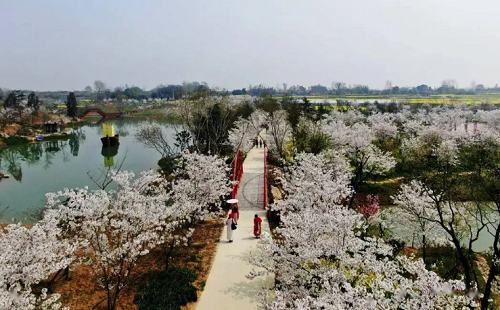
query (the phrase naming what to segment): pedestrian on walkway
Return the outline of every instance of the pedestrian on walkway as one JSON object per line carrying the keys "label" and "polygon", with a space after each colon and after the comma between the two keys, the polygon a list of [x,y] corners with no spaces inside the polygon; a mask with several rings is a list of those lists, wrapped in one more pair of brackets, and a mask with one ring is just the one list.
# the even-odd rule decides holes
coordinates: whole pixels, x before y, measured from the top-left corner
{"label": "pedestrian on walkway", "polygon": [[233,218],[236,224],[239,220],[239,207],[237,203],[234,203],[231,210]]}
{"label": "pedestrian on walkway", "polygon": [[262,146],[262,140],[259,139],[259,148],[263,147]]}
{"label": "pedestrian on walkway", "polygon": [[262,232],[262,219],[256,214],[255,213],[254,220],[254,236],[259,239]]}
{"label": "pedestrian on walkway", "polygon": [[236,224],[239,219],[239,212],[238,199],[235,199],[233,198],[226,201],[226,202],[230,204],[230,213],[231,213]]}
{"label": "pedestrian on walkway", "polygon": [[234,214],[230,213],[227,220],[226,219],[227,233],[227,239],[229,243],[233,242],[233,234],[235,229],[234,228],[233,224],[235,224],[233,220],[233,215]]}

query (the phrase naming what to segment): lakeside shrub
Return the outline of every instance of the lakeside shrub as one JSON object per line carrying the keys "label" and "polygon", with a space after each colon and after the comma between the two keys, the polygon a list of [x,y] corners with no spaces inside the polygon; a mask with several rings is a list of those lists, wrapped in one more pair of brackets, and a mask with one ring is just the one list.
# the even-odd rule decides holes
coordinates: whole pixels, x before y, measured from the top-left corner
{"label": "lakeside shrub", "polygon": [[2,141],[8,146],[20,145],[29,143],[29,140],[23,137],[15,136],[10,136],[6,138],[3,138]]}

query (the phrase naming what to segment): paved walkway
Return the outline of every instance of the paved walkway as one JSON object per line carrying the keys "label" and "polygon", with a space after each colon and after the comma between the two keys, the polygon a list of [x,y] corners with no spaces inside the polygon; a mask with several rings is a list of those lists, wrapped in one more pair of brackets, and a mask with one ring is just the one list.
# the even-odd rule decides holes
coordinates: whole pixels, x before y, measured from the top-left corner
{"label": "paved walkway", "polygon": [[253,237],[253,218],[256,213],[263,219],[262,230],[269,232],[269,227],[265,211],[263,207],[263,191],[264,153],[263,148],[253,148],[248,154],[243,164],[243,175],[237,195],[240,209],[240,218],[238,222],[238,228],[234,233],[234,243],[228,243],[226,237],[226,228],[224,228],[213,265],[200,300],[197,306],[196,310],[247,310],[260,309],[260,298],[257,293],[273,286],[274,276],[260,277],[250,281],[246,277],[254,267],[245,260],[250,253],[257,250],[257,244],[261,241]]}

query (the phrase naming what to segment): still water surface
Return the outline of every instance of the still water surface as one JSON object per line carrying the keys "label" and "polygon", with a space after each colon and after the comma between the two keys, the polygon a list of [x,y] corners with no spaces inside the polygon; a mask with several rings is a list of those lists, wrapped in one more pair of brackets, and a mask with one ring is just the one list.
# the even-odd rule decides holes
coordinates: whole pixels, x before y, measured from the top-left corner
{"label": "still water surface", "polygon": [[[102,126],[85,126],[79,129],[73,129],[68,132],[72,134],[70,140],[43,142],[27,146],[0,148],[0,171],[9,174],[11,178],[0,181],[0,213],[3,213],[0,222],[12,222],[13,218],[24,223],[32,222],[25,213],[43,206],[45,202],[45,193],[58,191],[67,188],[83,187],[88,185],[90,190],[98,188],[91,180],[87,173],[95,174],[110,165],[119,164],[124,160],[122,170],[132,171],[138,175],[141,171],[157,168],[157,163],[160,158],[159,152],[146,148],[135,139],[134,135],[137,130],[146,120],[124,119],[120,120],[111,120],[106,123],[114,125],[115,133],[120,134],[120,144],[117,150],[103,149],[100,139],[102,135]],[[165,129],[167,136],[171,139],[175,133],[172,127],[166,124]],[[1,212],[7,208],[6,212]]]}

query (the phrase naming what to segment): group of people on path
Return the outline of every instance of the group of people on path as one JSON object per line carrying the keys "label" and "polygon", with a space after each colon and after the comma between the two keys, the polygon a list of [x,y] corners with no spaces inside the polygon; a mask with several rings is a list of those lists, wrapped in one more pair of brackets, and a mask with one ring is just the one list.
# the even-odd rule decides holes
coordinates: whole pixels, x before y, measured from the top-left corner
{"label": "group of people on path", "polygon": [[[237,228],[238,221],[240,216],[239,208],[237,199],[231,199],[226,202],[231,203],[231,208],[230,212],[226,221],[227,231],[227,239],[229,243],[233,242],[233,238],[234,232]],[[254,234],[255,238],[260,238],[262,231],[262,219],[255,213],[254,220]]]}
{"label": "group of people on path", "polygon": [[267,146],[265,141],[258,137],[257,136],[254,140],[254,146],[258,148],[262,148],[263,147],[265,148]]}

